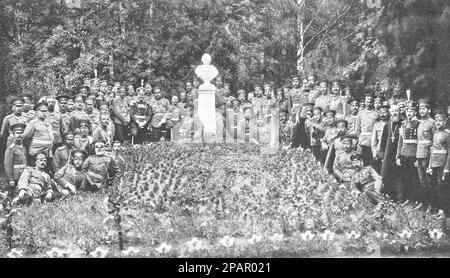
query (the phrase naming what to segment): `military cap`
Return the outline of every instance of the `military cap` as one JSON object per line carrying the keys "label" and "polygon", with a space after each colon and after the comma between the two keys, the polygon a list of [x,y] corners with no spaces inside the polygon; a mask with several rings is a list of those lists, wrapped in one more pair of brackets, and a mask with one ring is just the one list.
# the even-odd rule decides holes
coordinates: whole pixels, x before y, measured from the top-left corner
{"label": "military cap", "polygon": [[65,100],[69,99],[69,95],[68,95],[65,93],[61,93],[57,95],[56,98],[59,102],[61,99],[67,99]]}
{"label": "military cap", "polygon": [[86,100],[91,100],[89,99],[93,100],[97,97],[96,96],[95,94],[89,94],[86,98]]}
{"label": "military cap", "polygon": [[431,105],[429,100],[427,99],[421,99],[419,100],[418,101],[418,106],[421,107],[419,106],[424,106],[428,108],[431,108]]}
{"label": "military cap", "polygon": [[348,122],[346,120],[342,119],[339,119],[335,121],[335,125],[337,126],[337,125],[342,123],[343,124],[347,127],[348,127]]}
{"label": "military cap", "polygon": [[87,89],[85,90],[90,91],[90,87],[84,84],[82,85],[79,87],[78,86],[78,91],[81,91],[83,89]]}
{"label": "military cap", "polygon": [[385,106],[389,108],[390,104],[389,106],[389,101],[383,101],[382,103],[382,107]]}
{"label": "military cap", "polygon": [[84,103],[84,101],[85,99],[83,95],[79,94],[74,94],[71,99],[74,101],[76,100],[74,99],[81,98]]}
{"label": "military cap", "polygon": [[145,92],[146,89],[143,87],[138,87],[136,90],[137,93],[141,92]]}
{"label": "military cap", "polygon": [[98,85],[100,83],[100,79],[98,78],[93,78],[90,80],[91,86],[94,85]]}
{"label": "military cap", "polygon": [[162,89],[160,85],[156,85],[153,87],[153,91],[159,90],[163,90]]}
{"label": "military cap", "polygon": [[251,104],[247,103],[243,105],[243,110],[244,112],[249,109],[253,109],[253,106]]}
{"label": "military cap", "polygon": [[224,87],[227,86],[229,87],[231,84],[229,82],[225,82],[224,85]]}
{"label": "military cap", "polygon": [[94,145],[98,143],[101,143],[106,144],[106,141],[101,138],[98,138],[94,143]]}
{"label": "military cap", "polygon": [[345,135],[341,138],[342,141],[347,140],[353,141],[354,137],[351,136],[347,134]]}
{"label": "military cap", "polygon": [[313,109],[313,111],[319,111],[321,114],[323,111],[323,109],[319,106],[315,106]]}
{"label": "military cap", "polygon": [[278,87],[276,90],[277,94],[279,92],[283,92],[283,88],[282,87]]}
{"label": "military cap", "polygon": [[293,82],[295,80],[299,80],[302,78],[300,76],[296,75],[292,76],[292,78]]}
{"label": "military cap", "polygon": [[434,112],[435,116],[435,120],[436,119],[439,117],[445,119],[447,118],[447,114],[444,110],[440,109]]}
{"label": "military cap", "polygon": [[84,157],[82,158],[86,158],[88,156],[86,152],[85,151],[80,149],[77,149],[72,151],[72,155],[70,156],[75,157],[75,154],[79,153]]}
{"label": "military cap", "polygon": [[408,110],[408,108],[411,109],[416,109],[417,107],[417,103],[414,101],[406,101],[405,106]]}
{"label": "military cap", "polygon": [[41,102],[37,102],[39,103],[35,104],[33,109],[36,111],[37,110],[41,107],[43,106],[48,107],[48,106],[47,102],[43,101]]}
{"label": "military cap", "polygon": [[389,109],[390,107],[388,103],[383,102],[383,103],[380,107],[379,109]]}
{"label": "military cap", "polygon": [[107,86],[108,84],[109,83],[105,80],[103,80],[100,82],[100,86]]}
{"label": "military cap", "polygon": [[236,92],[239,94],[244,93],[245,95],[246,91],[245,89],[240,89]]}
{"label": "military cap", "polygon": [[22,94],[21,97],[23,101],[26,97],[27,98],[31,101],[32,97],[32,95],[30,94]]}
{"label": "military cap", "polygon": [[312,103],[310,102],[305,104],[306,107],[311,107],[312,109],[315,105],[315,103]]}
{"label": "military cap", "polygon": [[83,77],[83,85],[89,87],[91,86],[91,80],[89,78],[85,77],[84,79]]}
{"label": "military cap", "polygon": [[79,123],[80,127],[84,126],[90,128],[90,121],[85,119],[83,119],[79,121]]}
{"label": "military cap", "polygon": [[115,82],[114,83],[115,88],[116,87],[120,87],[121,86],[121,82],[117,81]]}
{"label": "military cap", "polygon": [[260,83],[256,83],[254,86],[254,89],[258,88],[262,88],[262,87]]}
{"label": "military cap", "polygon": [[16,123],[12,125],[11,124],[10,129],[12,132],[17,131],[24,131],[25,127],[26,129],[26,124],[22,123]]}
{"label": "military cap", "polygon": [[326,117],[328,114],[332,114],[330,115],[335,116],[336,115],[336,111],[334,110],[327,110],[329,111],[325,111],[324,114]]}
{"label": "military cap", "polygon": [[23,100],[21,98],[15,97],[17,98],[13,98],[11,101],[11,105],[15,105],[17,102],[21,102],[19,103],[23,104]]}
{"label": "military cap", "polygon": [[292,85],[288,83],[287,83],[282,86],[283,90],[284,88],[288,88],[288,89],[292,88]]}

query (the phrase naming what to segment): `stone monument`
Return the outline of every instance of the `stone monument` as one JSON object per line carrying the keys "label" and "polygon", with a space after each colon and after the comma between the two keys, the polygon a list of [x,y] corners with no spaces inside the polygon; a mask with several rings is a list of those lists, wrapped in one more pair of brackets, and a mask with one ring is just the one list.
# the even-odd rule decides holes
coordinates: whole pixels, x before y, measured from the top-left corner
{"label": "stone monument", "polygon": [[195,74],[205,83],[199,86],[198,93],[198,103],[197,114],[203,125],[203,139],[205,143],[214,142],[216,137],[215,100],[216,89],[215,85],[210,83],[213,79],[217,77],[218,71],[216,67],[210,64],[211,62],[211,56],[208,54],[204,54],[202,57],[202,61],[203,65],[198,66],[195,70]]}

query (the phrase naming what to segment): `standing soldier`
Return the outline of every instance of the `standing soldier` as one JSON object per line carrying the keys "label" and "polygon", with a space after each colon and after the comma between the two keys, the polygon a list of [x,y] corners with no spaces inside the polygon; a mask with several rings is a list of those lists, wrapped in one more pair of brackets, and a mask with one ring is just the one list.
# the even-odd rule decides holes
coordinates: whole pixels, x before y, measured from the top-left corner
{"label": "standing soldier", "polygon": [[329,96],[328,91],[328,81],[326,80],[324,80],[320,82],[319,88],[320,92],[320,96],[317,97],[315,102],[315,106],[317,106],[321,108],[324,112],[328,111],[330,108],[331,97]]}
{"label": "standing soldier", "polygon": [[339,81],[333,81],[332,86],[330,94],[330,101],[329,106],[331,110],[335,110],[336,112],[336,117],[338,118],[342,118],[342,119],[346,117],[347,113],[346,108],[347,110],[347,104],[345,99],[341,94],[341,89]]}
{"label": "standing soldier", "polygon": [[83,111],[83,107],[84,99],[81,95],[78,95],[74,97],[75,108],[76,110],[71,113],[70,120],[70,126],[69,130],[73,131],[77,134],[80,130],[80,122],[85,120],[89,121],[89,118],[85,111]]}
{"label": "standing soldier", "polygon": [[289,148],[291,147],[293,131],[295,124],[292,118],[288,118],[289,116],[287,111],[280,111],[280,138],[280,142],[283,148]]}
{"label": "standing soldier", "polygon": [[[289,106],[288,101],[285,96],[282,88],[278,88],[276,92],[277,92],[278,107],[279,107],[280,112],[282,111],[286,113],[289,113]],[[285,115],[288,117],[289,119],[289,115]]]}
{"label": "standing soldier", "polygon": [[321,141],[321,149],[322,157],[321,162],[325,169],[332,171],[332,161],[333,159],[328,156],[329,152],[329,148],[334,140],[339,135],[339,131],[336,127],[335,122],[335,118],[336,112],[333,110],[329,110],[324,113],[325,117],[323,121],[324,135]]}
{"label": "standing soldier", "polygon": [[47,97],[48,111],[45,120],[47,122],[51,125],[52,128],[54,141],[53,142],[53,150],[58,147],[62,144],[62,133],[63,135],[65,130],[64,123],[60,114],[60,113],[55,111],[55,106],[56,100],[51,97]]}
{"label": "standing soldier", "polygon": [[71,158],[71,153],[74,149],[75,151],[74,144],[74,133],[70,131],[66,133],[64,133],[63,138],[64,145],[57,148],[54,153],[53,162],[52,160],[53,168],[53,172],[55,173],[65,165],[66,165],[70,162]]}
{"label": "standing soldier", "polygon": [[85,102],[85,112],[89,120],[93,131],[98,127],[100,126],[100,111],[94,107],[94,102],[93,97],[88,97]]}
{"label": "standing soldier", "polygon": [[434,190],[433,195],[437,197],[437,203],[431,203],[444,210],[447,216],[449,213],[449,192],[447,176],[450,171],[450,134],[446,127],[447,122],[446,115],[443,111],[438,111],[435,116],[435,124],[436,130],[433,137],[433,141],[430,153],[430,159],[427,171],[428,174],[432,176],[433,184],[437,186],[436,190]]}
{"label": "standing soldier", "polygon": [[[152,111],[153,115],[151,119],[151,124],[153,131],[153,141],[160,141],[165,134],[167,141],[170,136],[170,128],[174,127],[170,119],[170,114],[171,110],[170,103],[168,99],[162,97],[162,92],[160,86],[155,86],[154,90],[155,100],[151,104]],[[163,133],[166,132],[166,134]]]}
{"label": "standing soldier", "polygon": [[384,156],[384,150],[381,149],[381,139],[383,130],[385,125],[389,119],[389,106],[381,106],[379,109],[379,113],[380,121],[376,122],[373,129],[371,140],[371,148],[373,156],[373,167],[379,174],[381,170],[381,162]]}
{"label": "standing soldier", "polygon": [[296,76],[295,75],[292,79],[292,87],[293,87],[289,92],[288,96],[287,97],[289,105],[289,110],[291,113],[291,117],[293,114],[294,118],[299,112],[302,100],[301,101],[302,93],[300,86],[300,77]]}
{"label": "standing soldier", "polygon": [[93,137],[89,136],[90,130],[90,122],[87,120],[81,120],[80,123],[79,133],[74,137],[74,148],[77,150],[81,150],[89,154],[93,153],[92,149],[93,141]]}
{"label": "standing soldier", "polygon": [[11,126],[11,133],[14,139],[14,142],[8,146],[5,152],[4,167],[5,172],[10,192],[16,194],[17,184],[21,174],[25,168],[27,163],[27,155],[26,150],[22,144],[22,135],[24,130],[26,126],[24,123],[16,123]]}
{"label": "standing soldier", "polygon": [[70,123],[70,115],[68,109],[68,101],[69,97],[67,94],[63,93],[58,95],[57,94],[56,98],[58,102],[59,106],[59,112],[61,116],[63,127],[63,133],[67,132],[69,131]]}
{"label": "standing soldier", "polygon": [[126,131],[130,122],[130,117],[129,108],[125,100],[126,93],[126,89],[122,86],[119,90],[119,97],[113,100],[113,117],[112,117],[115,127],[115,139],[119,140],[122,144],[124,142],[126,137],[127,133]]}
{"label": "standing soldier", "polygon": [[431,111],[429,101],[422,99],[418,101],[419,105],[419,117],[420,115],[419,125],[417,131],[417,152],[416,156],[417,160],[417,167],[419,179],[419,184],[422,188],[429,189],[431,180],[430,182],[429,176],[425,173],[428,166],[430,152],[430,148],[433,142],[433,135],[435,124],[435,122],[430,116]]}
{"label": "standing soldier", "polygon": [[373,128],[378,118],[378,113],[374,110],[373,103],[373,96],[370,94],[366,94],[365,99],[365,109],[361,111],[358,115],[358,119],[356,123],[356,134],[359,139],[359,149],[364,161],[364,165],[370,165],[372,157],[371,144],[371,140]]}
{"label": "standing soldier", "polygon": [[53,132],[51,124],[45,121],[47,113],[47,103],[43,102],[36,104],[34,108],[36,112],[37,118],[28,123],[23,134],[23,142],[25,146],[28,150],[28,154],[31,158],[42,151],[46,155],[45,159],[52,157],[52,151],[54,139]]}
{"label": "standing soldier", "polygon": [[145,91],[141,89],[140,91],[138,88],[137,96],[137,100],[134,104],[130,106],[130,110],[131,120],[130,124],[131,130],[131,134],[134,139],[132,139],[133,143],[141,144],[144,143],[146,134],[148,129],[148,125],[151,119],[152,115],[152,109],[150,105],[144,100],[145,96]]}
{"label": "standing soldier", "polygon": [[23,106],[22,111],[22,115],[27,118],[27,123],[33,120],[34,120],[36,115],[34,111],[32,110],[33,106],[31,99],[32,99],[32,95],[30,94],[23,94],[22,96]]}
{"label": "standing soldier", "polygon": [[324,129],[322,121],[322,109],[319,107],[314,107],[313,110],[313,118],[307,122],[305,127],[310,138],[309,140],[310,142],[311,149],[315,158],[317,162],[321,162],[321,141],[324,135]]}
{"label": "standing soldier", "polygon": [[108,114],[102,114],[100,117],[100,126],[97,127],[92,133],[93,140],[94,142],[100,140],[106,141],[105,142],[106,147],[108,150],[113,147],[112,146],[114,141],[114,126],[112,123]]}
{"label": "standing soldier", "polygon": [[121,175],[120,170],[115,160],[110,156],[106,155],[105,146],[105,142],[100,140],[94,143],[95,150],[95,154],[88,157],[84,162],[82,168],[86,176],[86,183],[82,187],[87,190],[92,191],[98,191],[98,190],[109,186],[113,184],[114,179],[120,178]]}
{"label": "standing soldier", "polygon": [[349,104],[350,114],[346,116],[345,120],[348,122],[348,134],[356,136],[356,123],[358,119],[359,107],[359,102],[357,99],[353,99],[349,101]]}
{"label": "standing soldier", "polygon": [[400,134],[398,144],[396,160],[397,165],[401,167],[402,183],[399,192],[399,199],[402,200],[408,199],[412,196],[413,188],[417,180],[416,160],[417,146],[417,130],[420,123],[415,117],[416,111],[416,103],[409,101],[406,106],[406,118],[400,129]]}
{"label": "standing soldier", "polygon": [[7,139],[6,146],[7,147],[13,143],[14,141],[14,136],[11,134],[9,134],[9,131],[13,125],[18,123],[22,123],[26,124],[28,122],[28,118],[22,115],[22,112],[23,102],[20,98],[16,98],[11,102],[12,104],[12,109],[13,113],[9,115],[4,118],[1,130],[0,138],[3,139]]}

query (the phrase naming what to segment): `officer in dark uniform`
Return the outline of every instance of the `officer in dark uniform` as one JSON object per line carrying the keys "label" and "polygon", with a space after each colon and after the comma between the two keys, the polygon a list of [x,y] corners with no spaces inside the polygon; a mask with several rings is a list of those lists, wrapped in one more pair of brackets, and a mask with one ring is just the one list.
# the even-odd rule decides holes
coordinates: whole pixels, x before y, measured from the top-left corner
{"label": "officer in dark uniform", "polygon": [[22,135],[24,130],[26,126],[24,123],[16,123],[11,126],[11,132],[14,138],[14,142],[8,146],[5,153],[4,166],[5,171],[8,184],[8,190],[15,195],[17,188],[17,184],[21,174],[26,167],[27,159],[27,153],[25,148],[22,144]]}
{"label": "officer in dark uniform", "polygon": [[414,187],[418,180],[418,175],[415,164],[416,164],[416,157],[418,140],[417,131],[420,123],[415,116],[416,114],[416,103],[412,101],[407,101],[405,110],[406,118],[400,128],[398,145],[396,159],[397,166],[401,166],[400,173],[402,175],[401,184],[398,194],[398,200],[403,200],[413,198]]}
{"label": "officer in dark uniform", "polygon": [[145,91],[143,87],[139,87],[137,91],[137,101],[130,106],[130,112],[131,120],[130,124],[131,134],[133,136],[132,143],[142,144],[145,140],[146,132],[148,128],[148,125],[151,119],[152,113],[152,109],[150,105],[145,101]]}
{"label": "officer in dark uniform", "polygon": [[71,153],[74,149],[75,151],[74,144],[74,133],[72,132],[68,132],[64,134],[63,133],[63,137],[64,145],[59,147],[55,150],[53,160],[52,162],[53,166],[53,173],[55,173],[64,166],[70,163],[71,157]]}
{"label": "officer in dark uniform", "polygon": [[10,134],[9,133],[11,126],[17,123],[25,123],[25,125],[28,121],[28,118],[25,117],[22,112],[23,102],[20,98],[16,98],[11,101],[13,113],[9,115],[4,118],[1,130],[0,137],[0,138],[5,139],[7,139],[6,146],[7,147],[14,142],[14,137]]}

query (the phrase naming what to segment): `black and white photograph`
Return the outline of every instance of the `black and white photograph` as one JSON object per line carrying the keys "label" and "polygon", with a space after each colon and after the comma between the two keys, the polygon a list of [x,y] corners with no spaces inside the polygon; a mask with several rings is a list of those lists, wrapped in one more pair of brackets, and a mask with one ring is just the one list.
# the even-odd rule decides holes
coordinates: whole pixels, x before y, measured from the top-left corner
{"label": "black and white photograph", "polygon": [[[270,258],[450,258],[450,0],[57,0],[0,0],[0,258],[153,258],[176,259],[178,263],[169,269],[174,273],[194,273],[208,276],[219,273],[278,273]],[[201,260],[216,259],[205,264]]]}

